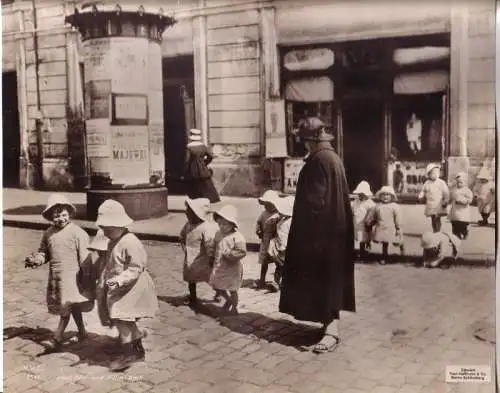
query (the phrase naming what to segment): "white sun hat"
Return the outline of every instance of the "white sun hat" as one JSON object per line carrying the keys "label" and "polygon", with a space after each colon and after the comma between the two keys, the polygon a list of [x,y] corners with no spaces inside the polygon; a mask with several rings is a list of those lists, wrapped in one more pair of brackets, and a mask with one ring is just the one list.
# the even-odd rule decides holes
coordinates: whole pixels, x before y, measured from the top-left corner
{"label": "white sun hat", "polygon": [[95,236],[90,243],[88,247],[89,250],[96,251],[106,251],[108,247],[109,241],[109,240],[104,234],[103,230],[99,229],[96,234]]}
{"label": "white sun hat", "polygon": [[98,210],[98,217],[96,223],[97,226],[126,227],[133,223],[133,220],[127,214],[123,205],[118,202],[114,200],[108,199],[102,203]]}
{"label": "white sun hat", "polygon": [[259,198],[258,199],[259,204],[267,203],[271,203],[274,205],[276,205],[276,201],[279,197],[278,192],[274,190],[266,190],[263,195]]}
{"label": "white sun hat", "polygon": [[389,194],[394,197],[396,197],[396,194],[393,187],[391,186],[385,185],[387,186],[383,186],[376,194],[378,198],[381,194]]}
{"label": "white sun hat", "polygon": [[238,212],[236,208],[232,205],[226,205],[222,207],[222,208],[215,212],[215,214],[234,224],[237,228],[238,226]]}
{"label": "white sun hat", "polygon": [[197,217],[203,221],[206,221],[207,218],[208,208],[210,204],[210,200],[207,198],[202,198],[190,199],[188,198],[185,203],[187,207],[189,207]]}
{"label": "white sun hat", "polygon": [[366,181],[361,181],[357,186],[353,192],[353,194],[362,194],[367,196],[371,196],[373,195],[369,183]]}
{"label": "white sun hat", "polygon": [[70,214],[74,214],[76,211],[76,207],[71,203],[68,200],[63,194],[51,194],[48,199],[46,208],[42,211],[42,216],[49,221],[52,221],[52,212],[53,208],[59,205],[65,206],[69,208]]}
{"label": "white sun hat", "polygon": [[427,165],[426,170],[426,174],[428,174],[434,169],[439,169],[441,168],[440,165],[433,163],[431,163]]}
{"label": "white sun hat", "polygon": [[293,211],[294,203],[295,199],[294,196],[286,196],[288,197],[278,198],[276,206],[277,209],[280,214],[290,217],[293,215]]}

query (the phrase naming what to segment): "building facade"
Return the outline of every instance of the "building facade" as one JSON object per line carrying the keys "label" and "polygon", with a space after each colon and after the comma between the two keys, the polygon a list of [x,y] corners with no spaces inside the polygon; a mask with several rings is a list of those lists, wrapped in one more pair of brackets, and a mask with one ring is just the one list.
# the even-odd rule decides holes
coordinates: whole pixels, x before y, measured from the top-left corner
{"label": "building facade", "polygon": [[[292,132],[304,115],[318,115],[324,120],[335,137],[333,144],[344,161],[351,189],[361,180],[368,180],[374,189],[389,182],[403,195],[415,195],[423,183],[426,165],[431,162],[443,163],[443,175],[450,179],[459,171],[469,172],[471,182],[482,164],[495,169],[495,4],[493,0],[422,3],[354,2],[314,0],[304,5],[296,0],[253,1],[235,0],[184,0],[175,2],[147,1],[148,8],[163,9],[177,19],[177,23],[162,35],[164,142],[167,187],[174,192],[182,192],[181,173],[188,128],[200,128],[217,157],[212,164],[215,185],[223,195],[254,196],[270,187],[292,193],[306,152]],[[86,54],[78,33],[63,23],[65,18],[84,2],[36,2],[16,0],[3,5],[4,185],[18,187],[36,187],[79,188],[86,184],[90,171],[87,157],[88,145],[83,121],[88,115],[84,61]]]}

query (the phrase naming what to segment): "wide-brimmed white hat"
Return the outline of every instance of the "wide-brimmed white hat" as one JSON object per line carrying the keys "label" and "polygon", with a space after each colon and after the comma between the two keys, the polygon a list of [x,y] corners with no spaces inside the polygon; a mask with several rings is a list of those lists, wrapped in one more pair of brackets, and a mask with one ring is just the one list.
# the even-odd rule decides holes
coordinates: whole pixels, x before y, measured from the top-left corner
{"label": "wide-brimmed white hat", "polygon": [[277,200],[276,208],[280,214],[291,217],[293,214],[294,203],[295,199],[294,196],[289,196],[285,197],[279,198]]}
{"label": "wide-brimmed white hat", "polygon": [[225,205],[215,212],[215,215],[217,215],[232,223],[237,227],[238,227],[238,212],[236,208],[232,205]]}
{"label": "wide-brimmed white hat", "polygon": [[266,190],[263,195],[259,198],[258,199],[259,204],[268,203],[270,203],[276,206],[276,201],[279,197],[278,192],[274,190]]}
{"label": "wide-brimmed white hat", "polygon": [[124,208],[122,204],[114,200],[109,199],[102,203],[98,210],[98,217],[96,223],[97,226],[124,227],[126,227],[133,223],[133,220],[129,217]]}
{"label": "wide-brimmed white hat", "polygon": [[380,197],[381,194],[389,194],[395,198],[396,198],[396,194],[393,187],[391,186],[385,185],[387,186],[383,186],[381,189],[377,191],[376,196],[379,197]]}
{"label": "wide-brimmed white hat", "polygon": [[362,194],[367,196],[371,196],[373,195],[369,183],[366,181],[361,181],[357,186],[353,192],[353,194]]}
{"label": "wide-brimmed white hat", "polygon": [[193,212],[200,220],[205,221],[207,218],[208,208],[210,204],[210,200],[207,198],[198,198],[196,199],[187,199],[185,203],[187,207],[189,207]]}
{"label": "wide-brimmed white hat", "polygon": [[432,170],[436,168],[439,169],[441,168],[439,164],[431,163],[427,165],[426,170],[426,174],[429,174]]}
{"label": "wide-brimmed white hat", "polygon": [[90,243],[88,247],[89,250],[98,251],[106,251],[108,247],[109,241],[109,240],[104,234],[103,230],[99,229],[96,234],[95,236]]}
{"label": "wide-brimmed white hat", "polygon": [[481,179],[490,180],[491,175],[490,174],[489,170],[485,167],[482,167],[478,173],[477,175],[477,179]]}
{"label": "wide-brimmed white hat", "polygon": [[42,211],[42,216],[49,221],[53,220],[52,219],[52,212],[53,208],[59,205],[65,206],[70,210],[70,214],[74,214],[76,211],[76,207],[71,203],[68,200],[64,195],[60,194],[51,194],[48,199],[46,208]]}
{"label": "wide-brimmed white hat", "polygon": [[427,232],[423,234],[422,233],[421,242],[421,246],[423,249],[427,249],[436,247],[439,243],[439,239],[434,232]]}

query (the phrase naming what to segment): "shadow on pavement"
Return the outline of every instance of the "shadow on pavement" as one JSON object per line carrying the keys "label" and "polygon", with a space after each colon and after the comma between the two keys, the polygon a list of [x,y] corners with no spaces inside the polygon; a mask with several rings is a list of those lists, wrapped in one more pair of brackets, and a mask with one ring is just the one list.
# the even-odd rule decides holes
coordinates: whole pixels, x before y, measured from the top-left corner
{"label": "shadow on pavement", "polygon": [[[81,364],[94,365],[108,367],[110,362],[118,355],[118,341],[114,338],[93,333],[89,333],[88,337],[85,341],[80,343],[75,340],[76,332],[67,332],[60,353],[70,353],[75,355],[80,359],[69,366],[74,367]],[[27,341],[31,341],[39,345],[43,348],[41,352],[34,356],[39,357],[54,353],[48,341],[53,337],[53,332],[49,329],[37,327],[38,328],[31,328],[24,325],[19,327],[9,327],[4,329],[4,340],[8,340],[17,337]]]}
{"label": "shadow on pavement", "polygon": [[[41,215],[42,211],[46,208],[46,205],[33,205],[29,206],[21,206],[13,208],[3,210],[3,213],[7,215]],[[86,220],[86,204],[75,204],[76,212],[75,219],[81,219]]]}
{"label": "shadow on pavement", "polygon": [[[255,337],[255,338],[288,346],[293,347],[299,350],[306,350],[320,341],[322,337],[322,332],[320,328],[309,326],[304,324],[283,319],[274,319],[259,313],[251,312],[241,312],[237,315],[230,315],[223,312],[222,307],[223,302],[217,304],[209,300],[200,300],[199,304],[191,309],[196,313],[204,315],[218,320],[220,324],[234,332]],[[185,296],[158,296],[159,300],[167,303],[175,307],[189,306]]]}

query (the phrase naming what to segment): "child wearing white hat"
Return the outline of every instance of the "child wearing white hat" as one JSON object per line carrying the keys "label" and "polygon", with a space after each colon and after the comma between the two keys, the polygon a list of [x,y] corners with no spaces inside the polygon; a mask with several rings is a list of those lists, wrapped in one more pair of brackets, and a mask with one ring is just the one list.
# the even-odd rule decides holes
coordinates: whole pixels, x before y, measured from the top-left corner
{"label": "child wearing white hat", "polygon": [[133,221],[127,214],[124,208],[119,202],[112,200],[106,200],[99,208],[96,224],[109,240],[106,252],[106,262],[100,274],[98,281],[98,306],[105,309],[98,314],[102,316],[109,315],[109,320],[102,320],[104,326],[117,326],[121,343],[121,355],[110,364],[111,371],[122,371],[134,363],[145,359],[145,352],[142,342],[144,335],[137,327],[136,321],[142,318],[153,317],[158,309],[158,304],[155,287],[152,279],[147,270],[147,254],[145,248],[137,237],[126,229]]}
{"label": "child wearing white hat", "polygon": [[260,240],[259,260],[259,264],[261,264],[260,279],[254,285],[255,288],[260,289],[264,288],[266,283],[266,277],[269,264],[273,262],[270,260],[267,252],[271,238],[275,236],[276,232],[276,226],[279,216],[276,206],[279,197],[277,192],[273,190],[267,190],[258,200],[259,204],[265,208],[257,220],[256,227],[256,233]]}
{"label": "child wearing white hat", "polygon": [[450,194],[451,208],[448,217],[451,223],[452,229],[452,233],[460,239],[466,239],[468,235],[468,226],[470,222],[470,205],[473,200],[473,192],[466,186],[467,178],[465,172],[460,172],[455,177],[455,186],[451,189]]}
{"label": "child wearing white hat", "polygon": [[425,210],[424,212],[425,216],[430,217],[433,231],[438,233],[441,229],[441,217],[447,215],[447,206],[449,202],[449,189],[445,181],[439,178],[440,165],[430,163],[425,170],[428,178],[424,184],[422,189],[418,197],[421,200],[425,200]]}
{"label": "child wearing white hat", "polygon": [[393,187],[389,186],[384,186],[374,195],[379,202],[369,213],[366,218],[365,223],[370,230],[373,228],[373,241],[382,244],[382,257],[379,263],[385,265],[388,261],[388,247],[391,242],[394,246],[399,246],[401,254],[404,254],[404,248],[401,224],[402,223],[400,206],[396,203],[397,198]]}
{"label": "child wearing white hat", "polygon": [[189,305],[194,308],[197,304],[197,299],[196,286],[198,282],[204,282],[208,283],[212,270],[212,265],[214,253],[214,242],[215,234],[217,230],[216,225],[208,220],[208,208],[210,201],[206,198],[199,198],[197,199],[189,199],[185,202],[186,208],[186,215],[188,220],[180,232],[180,243],[184,252],[183,279],[188,283],[189,295]]}
{"label": "child wearing white hat", "polygon": [[359,245],[360,255],[364,257],[370,248],[371,238],[371,231],[367,230],[365,223],[366,218],[370,212],[375,207],[375,203],[372,199],[373,195],[369,183],[366,181],[361,181],[352,193],[357,197],[352,204],[355,232],[355,240]]}
{"label": "child wearing white hat", "polygon": [[421,245],[423,249],[423,261],[425,267],[433,268],[438,267],[447,260],[456,260],[461,241],[458,237],[450,233],[444,232],[439,232],[435,233],[431,232],[427,232],[422,235],[421,241]]}
{"label": "child wearing white hat", "polygon": [[94,306],[93,297],[89,294],[81,292],[77,280],[80,267],[86,260],[88,256],[89,237],[85,231],[70,220],[76,211],[75,205],[70,203],[64,195],[53,194],[49,197],[47,205],[42,214],[45,219],[53,223],[43,234],[38,252],[32,257],[27,257],[27,266],[36,267],[49,262],[49,273],[46,298],[47,302],[48,312],[60,316],[58,327],[54,334],[47,351],[56,352],[61,350],[64,332],[72,315],[78,329],[78,340],[83,341],[88,337],[83,320],[82,313],[91,311]]}
{"label": "child wearing white hat", "polygon": [[242,260],[246,255],[246,242],[244,237],[238,230],[238,214],[236,208],[231,205],[224,206],[214,214],[214,218],[219,227],[219,229],[215,236],[215,242],[214,265],[209,282],[210,284],[226,301],[223,307],[224,311],[237,315],[238,297],[238,292],[242,282],[243,274],[243,269]]}
{"label": "child wearing white hat", "polygon": [[474,194],[476,198],[478,210],[482,218],[478,223],[478,224],[483,226],[488,225],[488,221],[490,214],[494,211],[495,207],[495,185],[491,178],[489,171],[486,167],[482,167],[476,177],[476,183],[474,189]]}
{"label": "child wearing white hat", "polygon": [[268,255],[275,264],[275,269],[274,278],[275,284],[279,287],[281,282],[283,266],[285,261],[285,255],[290,227],[292,219],[294,202],[294,196],[290,196],[285,198],[279,198],[276,203],[276,207],[279,214],[279,218],[276,224],[276,233],[274,237],[270,239],[269,245],[267,251]]}

